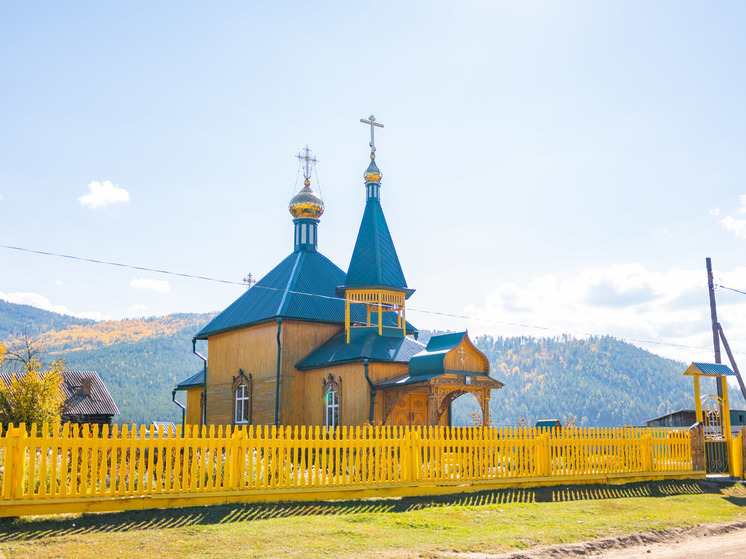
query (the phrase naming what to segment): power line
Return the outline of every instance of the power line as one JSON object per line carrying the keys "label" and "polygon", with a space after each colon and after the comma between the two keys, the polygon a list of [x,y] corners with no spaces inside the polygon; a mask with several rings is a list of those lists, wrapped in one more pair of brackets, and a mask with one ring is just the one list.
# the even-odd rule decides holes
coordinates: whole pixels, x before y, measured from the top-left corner
{"label": "power line", "polygon": [[238,282],[202,276],[173,272],[165,270],[144,267],[131,265],[108,261],[87,258],[57,253],[36,250],[19,247],[4,245],[0,245],[0,248],[5,248],[18,251],[63,258],[79,261],[108,265],[124,268],[145,271],[194,279],[198,279],[228,284],[245,285],[243,282]]}
{"label": "power line", "polygon": [[[35,254],[64,258],[72,260],[114,266],[127,269],[151,272],[174,276],[240,286],[245,287],[245,283],[204,276],[180,273],[171,271],[131,265],[116,262],[87,258],[64,254],[6,245],[0,245],[3,248]],[[582,336],[598,336],[598,334],[587,332],[568,331],[557,328],[514,322],[503,321],[415,308],[409,308],[408,311],[439,316],[483,322],[498,325],[519,327],[550,332],[554,332]],[[275,288],[256,284],[250,289],[261,289],[343,302],[344,298],[311,293],[300,292],[287,289]],[[615,337],[621,341],[631,342],[705,351],[711,349],[694,346],[633,338]],[[717,284],[718,287],[746,294],[745,292]],[[744,354],[742,351],[734,353]]]}
{"label": "power line", "polygon": [[746,295],[746,291],[739,290],[734,288],[727,287],[720,284],[715,284],[715,287],[735,292],[737,293]]}

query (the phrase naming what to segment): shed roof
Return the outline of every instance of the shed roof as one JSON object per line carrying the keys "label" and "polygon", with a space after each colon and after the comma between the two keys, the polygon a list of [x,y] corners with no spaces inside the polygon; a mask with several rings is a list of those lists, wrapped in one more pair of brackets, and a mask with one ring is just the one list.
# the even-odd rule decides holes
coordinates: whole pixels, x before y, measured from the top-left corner
{"label": "shed roof", "polygon": [[184,390],[189,388],[198,387],[203,387],[205,378],[204,369],[200,369],[197,373],[191,376],[177,384],[175,388],[177,390]]}
{"label": "shed roof", "polygon": [[[96,371],[61,371],[63,381],[61,386],[65,402],[62,413],[67,416],[76,415],[116,415],[120,413],[111,395]],[[10,384],[13,374],[4,371],[0,376],[0,382],[6,385]],[[90,392],[85,394],[83,388],[83,379],[90,379]]]}

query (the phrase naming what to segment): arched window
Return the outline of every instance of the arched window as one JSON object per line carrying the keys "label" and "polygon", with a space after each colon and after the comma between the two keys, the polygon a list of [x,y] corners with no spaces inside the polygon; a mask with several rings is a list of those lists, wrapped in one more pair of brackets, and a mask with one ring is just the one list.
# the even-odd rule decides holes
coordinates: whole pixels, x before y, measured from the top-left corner
{"label": "arched window", "polygon": [[324,401],[325,427],[334,429],[340,425],[340,387],[338,382],[334,380],[330,373],[328,380],[324,380]]}
{"label": "arched window", "polygon": [[252,398],[252,379],[250,374],[247,378],[242,369],[239,369],[239,375],[233,378],[234,410],[234,414],[233,421],[234,425],[251,424]]}

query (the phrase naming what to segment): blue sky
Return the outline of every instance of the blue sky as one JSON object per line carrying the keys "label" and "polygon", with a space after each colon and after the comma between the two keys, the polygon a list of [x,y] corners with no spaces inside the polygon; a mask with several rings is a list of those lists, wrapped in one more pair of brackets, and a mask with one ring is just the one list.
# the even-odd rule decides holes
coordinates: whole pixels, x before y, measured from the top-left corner
{"label": "blue sky", "polygon": [[[299,185],[296,155],[307,143],[318,157],[317,179],[327,207],[319,228],[319,250],[346,270],[365,203],[362,176],[368,162],[369,130],[358,119],[374,114],[385,126],[376,136],[378,163],[383,173],[382,201],[408,283],[418,291],[410,300],[408,318],[420,328],[467,329],[474,334],[550,336],[611,333],[659,353],[688,361],[713,359],[704,258],[712,257],[718,283],[746,292],[746,223],[744,69],[746,6],[740,2],[325,2],[1,2],[0,7],[0,244],[238,281],[250,273],[259,278],[292,250],[292,223],[286,205]],[[242,293],[243,287],[73,261],[0,248],[0,299],[101,319],[221,310]],[[746,295],[720,289],[717,293],[721,321],[735,351],[746,356]]]}

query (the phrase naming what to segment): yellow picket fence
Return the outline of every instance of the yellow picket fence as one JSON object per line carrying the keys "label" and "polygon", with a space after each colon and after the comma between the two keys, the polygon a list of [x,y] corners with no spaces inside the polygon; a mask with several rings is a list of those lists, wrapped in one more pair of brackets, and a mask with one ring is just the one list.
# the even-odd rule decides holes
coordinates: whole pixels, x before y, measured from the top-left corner
{"label": "yellow picket fence", "polygon": [[370,495],[402,495],[431,494],[531,484],[536,485],[570,482],[603,483],[647,478],[702,477],[699,472],[693,472],[689,432],[682,430],[655,428],[581,428],[545,430],[523,428],[361,427],[335,429],[268,426],[191,428],[171,430],[122,427],[64,426],[58,430],[10,426],[0,437],[0,516],[177,506],[230,502],[366,497]]}

